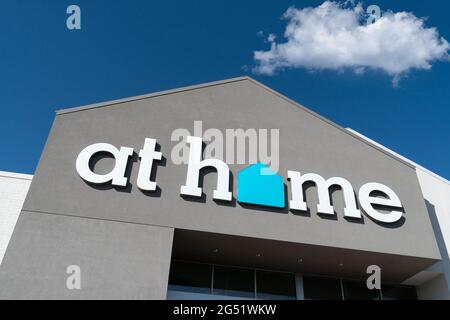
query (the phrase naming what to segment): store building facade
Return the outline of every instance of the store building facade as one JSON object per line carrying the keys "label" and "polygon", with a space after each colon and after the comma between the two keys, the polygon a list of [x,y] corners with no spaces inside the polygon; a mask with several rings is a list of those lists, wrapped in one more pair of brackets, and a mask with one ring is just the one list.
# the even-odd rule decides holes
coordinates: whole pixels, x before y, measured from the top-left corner
{"label": "store building facade", "polygon": [[[450,269],[447,246],[450,240],[450,183],[351,130],[340,127],[250,78],[242,77],[58,112],[25,200],[12,233],[12,222],[5,226],[13,236],[3,241],[6,253],[0,267],[0,299],[357,299],[449,299]],[[201,151],[213,143],[226,149],[229,141],[218,142],[194,130],[199,121],[208,132],[225,133],[231,129],[254,129],[265,134],[276,129],[277,139],[259,138],[258,147],[276,142],[277,156],[271,158],[270,168],[263,165],[260,157],[254,161],[233,161],[219,160]],[[381,267],[382,290],[368,290],[366,285],[368,266]],[[80,273],[80,289],[67,287],[68,272],[74,265]],[[243,151],[251,159],[250,143],[232,146],[233,153]],[[179,163],[173,159],[180,154],[188,159],[187,163]],[[274,153],[273,143],[264,154]],[[182,137],[176,133],[190,131]]]}

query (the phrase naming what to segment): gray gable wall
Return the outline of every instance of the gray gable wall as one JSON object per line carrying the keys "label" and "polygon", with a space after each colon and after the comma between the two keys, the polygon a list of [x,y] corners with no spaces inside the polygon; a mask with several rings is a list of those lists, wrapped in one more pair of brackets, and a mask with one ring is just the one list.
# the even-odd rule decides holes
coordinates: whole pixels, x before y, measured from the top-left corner
{"label": "gray gable wall", "polygon": [[[441,258],[439,253],[414,168],[273,91],[248,78],[237,79],[80,108],[65,110],[58,112],[23,209],[27,214],[49,214],[128,223],[279,241],[321,248],[391,255],[419,269]],[[341,193],[333,193],[333,201],[337,212],[336,219],[328,219],[316,214],[317,197],[314,188],[308,189],[307,196],[310,212],[301,214],[285,210],[272,210],[243,206],[238,203],[224,204],[213,201],[212,192],[216,183],[216,173],[208,173],[204,179],[204,198],[200,201],[191,201],[180,196],[180,186],[185,183],[187,169],[185,165],[174,166],[170,158],[171,149],[176,144],[170,140],[173,129],[184,128],[192,131],[195,120],[203,120],[203,129],[254,128],[280,129],[280,165],[279,174],[285,178],[288,201],[290,197],[290,184],[287,180],[287,170],[318,173],[325,178],[337,176],[349,179],[356,191],[366,182],[378,182],[387,185],[397,193],[404,206],[406,219],[401,226],[387,227],[374,222],[365,215],[363,221],[349,221],[343,217]],[[101,142],[133,148],[138,153],[147,137],[157,139],[166,160],[164,165],[157,166],[156,179],[161,191],[153,194],[144,193],[137,188],[136,183],[139,162],[136,155],[130,171],[129,187],[122,189],[89,185],[80,178],[75,169],[75,161],[80,151],[90,144]],[[247,165],[229,165],[234,177],[232,194],[237,195],[237,172]],[[97,165],[99,170],[107,170],[113,163],[101,160]],[[19,242],[22,230],[19,226],[14,239]]]}

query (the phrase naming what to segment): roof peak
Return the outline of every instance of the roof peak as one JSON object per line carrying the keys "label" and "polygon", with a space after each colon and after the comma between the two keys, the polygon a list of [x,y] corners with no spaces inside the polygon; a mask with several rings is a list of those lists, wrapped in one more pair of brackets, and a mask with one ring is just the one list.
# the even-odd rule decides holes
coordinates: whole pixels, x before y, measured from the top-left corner
{"label": "roof peak", "polygon": [[304,106],[289,98],[254,79],[249,76],[241,76],[238,77],[189,86],[173,89],[147,94],[93,104],[73,108],[69,108],[56,111],[57,116],[88,110],[100,108],[114,105],[129,102],[141,100],[183,92],[232,83],[243,81],[249,81],[257,86],[295,106],[330,125],[335,128],[364,143],[392,158],[414,169],[416,168],[410,163],[401,158],[396,156],[373,143],[348,130],[328,119],[318,114]]}

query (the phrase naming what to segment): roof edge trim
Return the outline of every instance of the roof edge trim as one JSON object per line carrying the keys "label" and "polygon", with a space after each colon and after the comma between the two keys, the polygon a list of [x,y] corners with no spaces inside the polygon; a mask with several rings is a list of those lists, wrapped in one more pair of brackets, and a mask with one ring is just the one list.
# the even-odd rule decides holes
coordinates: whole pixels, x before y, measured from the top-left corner
{"label": "roof edge trim", "polygon": [[103,102],[77,107],[61,109],[56,111],[56,116],[60,115],[82,111],[93,109],[100,108],[123,103],[140,100],[182,92],[190,91],[198,89],[221,85],[224,84],[243,81],[252,79],[246,76],[231,78],[229,79],[217,81],[194,85],[173,89],[166,90],[153,93],[135,96],[114,100]]}
{"label": "roof edge trim", "polygon": [[385,150],[400,160],[407,162],[416,169],[417,169],[421,170],[439,180],[445,183],[450,185],[450,181],[434,172],[424,167],[409,159],[390,149],[373,140],[354,130],[350,128],[347,128],[347,130],[376,145],[380,148]]}
{"label": "roof edge trim", "polygon": [[7,178],[18,179],[27,180],[31,180],[33,179],[33,175],[20,173],[10,172],[0,171],[0,177]]}

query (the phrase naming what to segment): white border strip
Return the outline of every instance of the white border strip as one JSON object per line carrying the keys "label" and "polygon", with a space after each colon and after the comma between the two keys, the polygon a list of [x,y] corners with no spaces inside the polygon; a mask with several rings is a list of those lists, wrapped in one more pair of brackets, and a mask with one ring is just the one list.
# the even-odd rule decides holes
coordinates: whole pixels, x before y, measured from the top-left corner
{"label": "white border strip", "polygon": [[416,168],[421,170],[429,174],[439,180],[450,185],[450,181],[427,169],[422,166],[403,156],[380,144],[363,135],[356,131],[350,128],[346,128],[347,130],[365,140],[375,145],[380,148],[389,153],[393,156],[398,158],[410,164]]}
{"label": "white border strip", "polygon": [[32,180],[33,176],[33,175],[24,174],[9,172],[0,171],[0,177],[13,178],[17,179]]}

